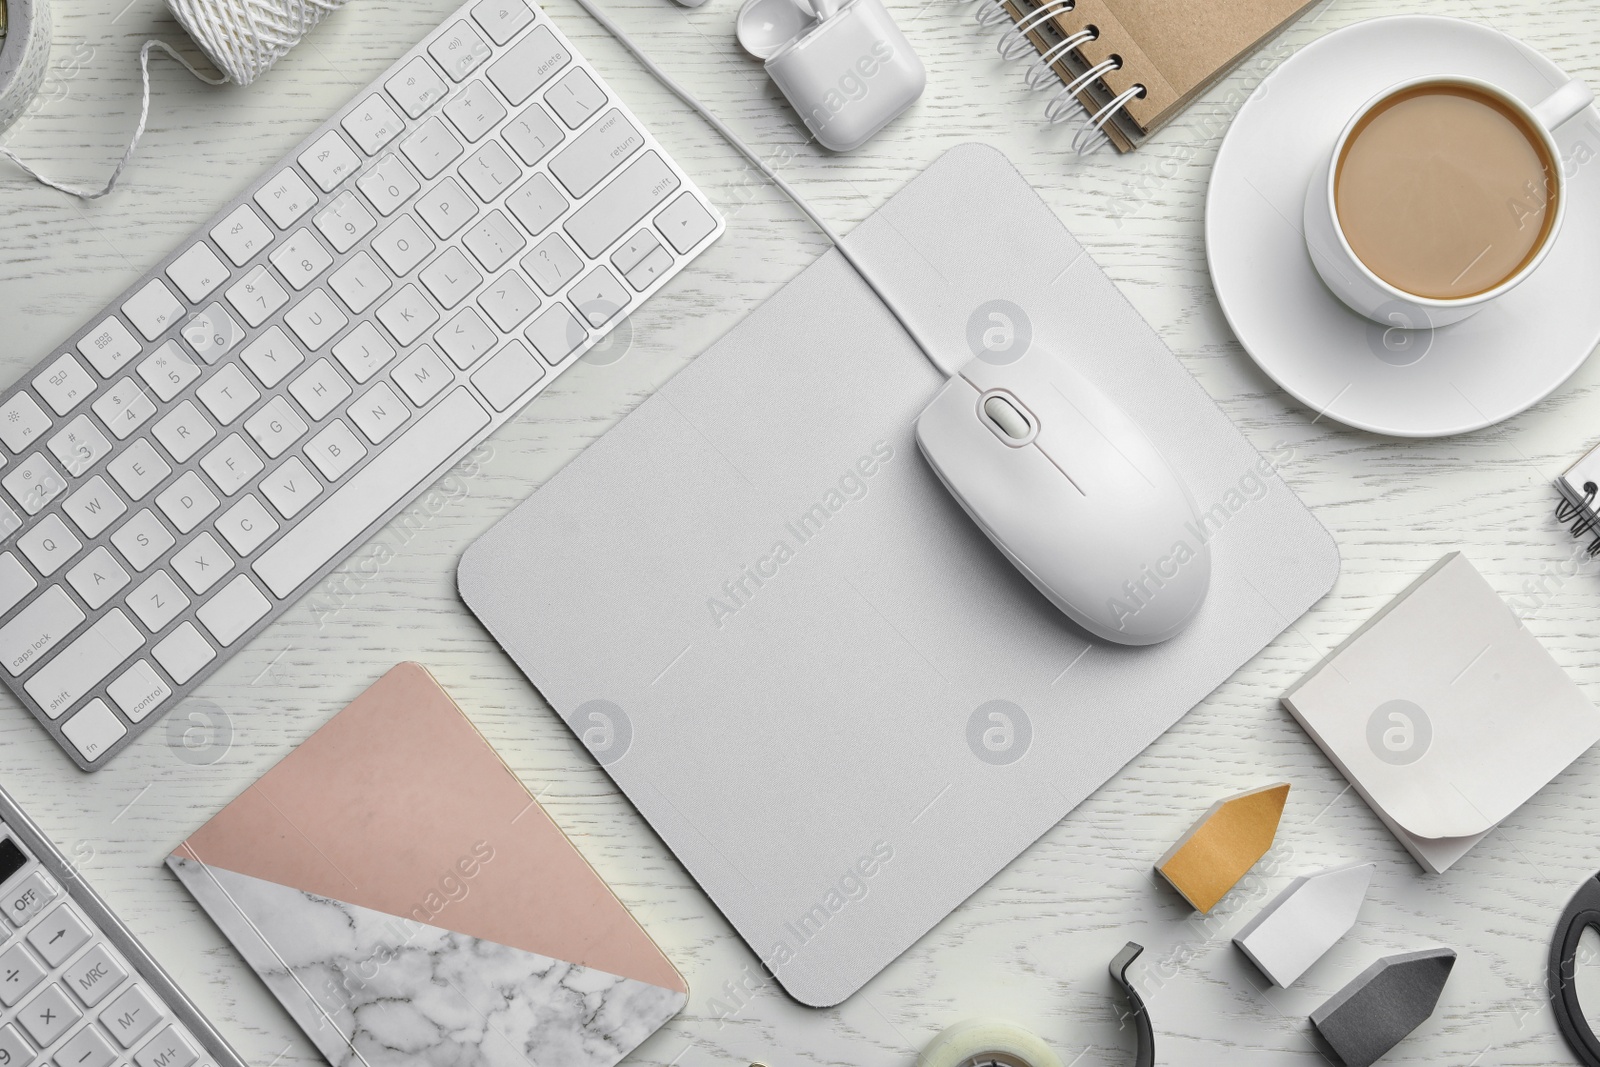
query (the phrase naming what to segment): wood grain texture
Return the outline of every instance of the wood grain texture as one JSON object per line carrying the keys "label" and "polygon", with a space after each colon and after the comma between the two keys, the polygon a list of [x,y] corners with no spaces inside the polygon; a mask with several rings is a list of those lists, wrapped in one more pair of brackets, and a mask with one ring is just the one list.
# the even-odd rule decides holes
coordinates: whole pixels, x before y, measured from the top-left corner
{"label": "wood grain texture", "polygon": [[[1444,552],[1461,547],[1503,594],[1522,596],[1534,631],[1591,696],[1600,696],[1600,573],[1572,573],[1572,543],[1553,519],[1550,479],[1600,436],[1600,367],[1592,363],[1533,411],[1480,433],[1438,441],[1389,441],[1315,418],[1257,371],[1222,320],[1205,267],[1202,219],[1209,164],[1239,102],[1294,48],[1343,24],[1400,10],[1472,17],[1528,40],[1573,74],[1600,86],[1600,10],[1592,1],[1330,0],[1218,85],[1135,154],[1072,158],[1069,129],[1036,121],[1042,103],[953,0],[888,0],[931,74],[923,100],[860,151],[840,157],[818,149],[733,37],[734,0],[686,11],[665,0],[610,0],[609,6],[672,72],[778,163],[842,230],[851,227],[952,145],[979,139],[1001,147],[1256,446],[1293,450],[1283,473],[1338,539],[1345,569],[1331,594],[859,994],[832,1011],[802,1009],[760,978],[755,957],[457,599],[453,568],[464,546],[818,255],[825,245],[795,211],[567,0],[550,0],[549,10],[730,218],[728,234],[630,319],[620,360],[574,368],[445,483],[420,528],[353,554],[336,589],[298,605],[105,772],[79,775],[20,709],[0,712],[0,770],[7,784],[254,1065],[318,1063],[318,1056],[159,863],[167,851],[395,661],[427,663],[685,973],[691,1007],[633,1055],[635,1064],[904,1067],[939,1029],[967,1015],[1002,1014],[1030,1026],[1083,1067],[1129,1062],[1133,1038],[1104,966],[1127,938],[1149,947],[1138,965],[1165,1064],[1323,1063],[1305,1015],[1381,954],[1447,944],[1461,957],[1435,1015],[1385,1063],[1538,1064],[1570,1062],[1545,1001],[1542,964],[1554,919],[1579,880],[1600,867],[1592,820],[1600,800],[1600,751],[1587,754],[1445,876],[1425,876],[1276,702],[1281,690]],[[22,374],[456,6],[455,0],[355,0],[254,87],[209,89],[157,58],[150,130],[117,195],[85,206],[0,169],[0,376]],[[96,180],[114,161],[137,111],[137,46],[152,34],[196,52],[157,0],[60,2],[53,72],[38,110],[0,140],[56,175]],[[1359,925],[1291,991],[1273,990],[1227,939],[1296,873],[1362,859],[1379,864]],[[1273,853],[1208,917],[1199,917],[1151,873],[1151,863],[1216,798],[1277,780],[1294,783]]]}

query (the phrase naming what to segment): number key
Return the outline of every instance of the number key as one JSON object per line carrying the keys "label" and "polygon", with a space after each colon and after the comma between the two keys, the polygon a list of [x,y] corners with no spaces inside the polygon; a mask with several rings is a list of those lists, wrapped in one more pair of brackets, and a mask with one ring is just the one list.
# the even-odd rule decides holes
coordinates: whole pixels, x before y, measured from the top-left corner
{"label": "number key", "polygon": [[252,328],[258,326],[288,301],[288,294],[264,266],[256,266],[244,278],[226,291],[227,299]]}
{"label": "number key", "polygon": [[92,404],[93,410],[104,422],[118,440],[124,439],[155,413],[155,405],[130,377],[124,377]]}
{"label": "number key", "polygon": [[336,251],[342,254],[347,251],[374,229],[376,224],[371,214],[353,193],[346,191],[314,217],[315,225]]}
{"label": "number key", "polygon": [[140,376],[162,402],[169,402],[190,383],[200,376],[200,369],[188,356],[175,341],[168,341],[154,353],[139,364],[137,369]]}
{"label": "number key", "polygon": [[308,285],[332,263],[332,256],[321,245],[308,228],[300,228],[268,257],[296,291],[302,290]]}
{"label": "number key", "polygon": [[21,1067],[32,1059],[31,1051],[15,1028],[11,1026],[0,1027],[0,1067]]}

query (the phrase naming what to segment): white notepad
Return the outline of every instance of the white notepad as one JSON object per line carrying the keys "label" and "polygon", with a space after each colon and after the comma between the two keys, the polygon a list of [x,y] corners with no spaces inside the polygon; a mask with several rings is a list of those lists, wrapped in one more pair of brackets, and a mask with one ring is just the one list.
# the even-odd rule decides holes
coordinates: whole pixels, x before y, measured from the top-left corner
{"label": "white notepad", "polygon": [[1466,558],[1458,552],[1446,555],[1282,695],[1284,704],[1419,863],[1432,874],[1443,872],[1600,738],[1600,713]]}
{"label": "white notepad", "polygon": [[1093,641],[1066,620],[1007,562],[941,486],[914,444],[912,422],[943,380],[837,252],[824,255],[473,545],[458,571],[463,598],[600,761],[786,989],[807,1005],[835,1005],[864,984],[1281,632],[1332,585],[1339,561],[1331,538],[1272,468],[1224,415],[1002,155],[983,146],[952,149],[849,236],[853,250],[881,273],[921,330],[941,344],[964,346],[1000,298],[1019,306],[1038,342],[1054,344],[1137,419],[1189,484],[1208,522],[1213,571],[1210,595],[1190,629],[1170,642],[1138,650]]}

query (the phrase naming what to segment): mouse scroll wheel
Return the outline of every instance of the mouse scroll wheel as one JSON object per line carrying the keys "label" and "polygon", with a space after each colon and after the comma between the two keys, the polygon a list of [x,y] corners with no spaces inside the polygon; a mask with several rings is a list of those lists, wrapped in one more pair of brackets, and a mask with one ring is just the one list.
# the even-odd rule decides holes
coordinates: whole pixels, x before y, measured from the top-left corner
{"label": "mouse scroll wheel", "polygon": [[1008,436],[1016,440],[1023,440],[1031,434],[1032,428],[1027,418],[1010,402],[1002,396],[994,395],[984,401],[983,409],[988,418]]}

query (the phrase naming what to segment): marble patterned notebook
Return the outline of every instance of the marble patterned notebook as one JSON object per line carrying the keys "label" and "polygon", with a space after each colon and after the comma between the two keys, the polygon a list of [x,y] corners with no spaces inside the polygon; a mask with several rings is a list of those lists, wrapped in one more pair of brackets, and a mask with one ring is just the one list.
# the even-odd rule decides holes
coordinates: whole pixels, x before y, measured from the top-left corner
{"label": "marble patterned notebook", "polygon": [[564,1067],[611,1067],[685,1006],[688,988],[679,973],[426,669],[407,662],[392,669],[170,854],[168,865],[334,1067],[560,1064]]}

